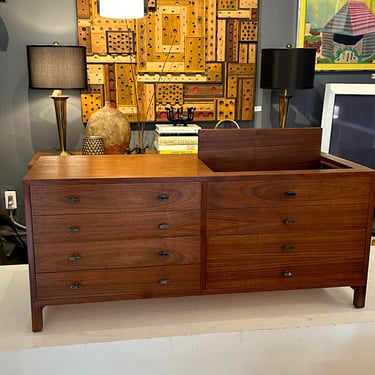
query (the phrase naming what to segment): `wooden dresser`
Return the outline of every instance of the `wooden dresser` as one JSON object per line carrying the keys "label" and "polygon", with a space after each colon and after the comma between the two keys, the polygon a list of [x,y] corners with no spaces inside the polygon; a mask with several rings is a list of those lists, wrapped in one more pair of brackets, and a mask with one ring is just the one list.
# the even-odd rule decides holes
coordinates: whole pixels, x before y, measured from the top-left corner
{"label": "wooden dresser", "polygon": [[28,239],[32,319],[32,331],[40,331],[43,327],[42,307],[50,305],[157,297],[163,297],[272,290],[350,286],[354,289],[354,306],[364,307],[374,204],[374,170],[319,152],[317,163],[313,168],[301,168],[254,171],[213,171],[196,155],[155,155],[53,156],[39,157],[24,179],[25,204]]}

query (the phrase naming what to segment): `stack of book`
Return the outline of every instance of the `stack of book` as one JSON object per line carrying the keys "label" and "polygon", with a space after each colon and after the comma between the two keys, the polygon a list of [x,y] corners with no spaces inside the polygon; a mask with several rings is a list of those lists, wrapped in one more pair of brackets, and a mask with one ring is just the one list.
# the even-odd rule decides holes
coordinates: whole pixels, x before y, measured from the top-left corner
{"label": "stack of book", "polygon": [[198,133],[201,127],[195,124],[189,124],[184,126],[180,125],[173,126],[172,124],[155,124],[155,138],[154,145],[157,152],[161,154],[184,154],[188,153],[193,154],[198,152]]}

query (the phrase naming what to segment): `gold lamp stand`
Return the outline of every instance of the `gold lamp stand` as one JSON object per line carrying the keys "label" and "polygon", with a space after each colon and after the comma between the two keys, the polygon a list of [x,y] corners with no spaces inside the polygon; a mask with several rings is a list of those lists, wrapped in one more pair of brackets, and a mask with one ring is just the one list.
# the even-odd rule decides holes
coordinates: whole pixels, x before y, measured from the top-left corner
{"label": "gold lamp stand", "polygon": [[56,117],[60,149],[60,156],[65,156],[70,154],[66,149],[67,127],[67,115],[66,117],[67,109],[67,102],[68,96],[61,95],[61,90],[55,90],[50,97],[53,98]]}
{"label": "gold lamp stand", "polygon": [[280,95],[279,98],[279,127],[281,128],[285,128],[286,124],[287,117],[289,105],[289,101],[292,97],[287,94],[287,90],[284,90],[284,91],[283,95]]}

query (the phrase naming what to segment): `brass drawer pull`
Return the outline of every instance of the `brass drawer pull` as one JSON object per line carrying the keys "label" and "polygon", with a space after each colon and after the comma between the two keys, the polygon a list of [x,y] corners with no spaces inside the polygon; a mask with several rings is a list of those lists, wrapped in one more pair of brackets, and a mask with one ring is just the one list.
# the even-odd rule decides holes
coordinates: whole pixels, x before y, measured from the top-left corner
{"label": "brass drawer pull", "polygon": [[159,255],[162,257],[168,257],[170,255],[168,250],[163,250],[161,251],[160,251]]}
{"label": "brass drawer pull", "polygon": [[78,290],[82,288],[82,286],[78,283],[74,283],[70,285],[70,289],[73,290]]}
{"label": "brass drawer pull", "polygon": [[283,274],[284,277],[292,277],[293,275],[293,273],[289,271],[284,271]]}
{"label": "brass drawer pull", "polygon": [[163,194],[159,195],[158,199],[162,201],[168,200],[169,199],[169,195],[167,194]]}
{"label": "brass drawer pull", "polygon": [[80,203],[80,198],[72,197],[67,199],[66,198],[66,202],[73,205],[73,204],[77,204]]}
{"label": "brass drawer pull", "polygon": [[171,280],[167,279],[162,279],[158,282],[162,285],[169,285],[171,282]]}
{"label": "brass drawer pull", "polygon": [[159,228],[162,230],[168,230],[170,228],[169,224],[165,223],[163,223],[159,225]]}
{"label": "brass drawer pull", "polygon": [[297,192],[293,191],[288,191],[284,193],[286,194],[284,195],[287,195],[289,197],[293,197],[297,196]]}
{"label": "brass drawer pull", "polygon": [[285,244],[283,247],[283,250],[288,251],[294,250],[294,245],[289,244]]}
{"label": "brass drawer pull", "polygon": [[73,255],[68,257],[69,261],[76,262],[74,261],[78,261],[82,258],[78,255]]}
{"label": "brass drawer pull", "polygon": [[284,223],[288,225],[295,224],[296,222],[294,219],[288,218],[284,220]]}
{"label": "brass drawer pull", "polygon": [[77,227],[71,227],[66,230],[70,233],[76,233],[80,232],[80,229]]}

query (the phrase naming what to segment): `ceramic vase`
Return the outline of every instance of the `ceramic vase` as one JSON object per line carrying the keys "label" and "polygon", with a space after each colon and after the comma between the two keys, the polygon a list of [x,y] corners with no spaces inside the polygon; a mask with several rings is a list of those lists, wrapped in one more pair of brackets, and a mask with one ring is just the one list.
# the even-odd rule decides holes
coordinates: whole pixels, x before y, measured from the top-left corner
{"label": "ceramic vase", "polygon": [[104,107],[95,112],[88,121],[86,128],[86,136],[98,136],[103,138],[104,146],[104,154],[125,154],[129,146],[131,138],[131,129],[130,124],[125,115],[114,107],[108,102],[107,102]]}

